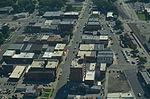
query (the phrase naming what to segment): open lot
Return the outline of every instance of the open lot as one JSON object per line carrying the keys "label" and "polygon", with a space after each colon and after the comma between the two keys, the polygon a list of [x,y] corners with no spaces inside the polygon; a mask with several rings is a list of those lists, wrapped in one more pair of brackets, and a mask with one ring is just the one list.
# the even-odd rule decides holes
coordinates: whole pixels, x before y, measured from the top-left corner
{"label": "open lot", "polygon": [[126,92],[130,91],[130,88],[126,78],[124,74],[125,73],[123,73],[119,71],[114,71],[113,70],[109,71],[108,88],[108,92],[111,92],[109,93],[114,92]]}

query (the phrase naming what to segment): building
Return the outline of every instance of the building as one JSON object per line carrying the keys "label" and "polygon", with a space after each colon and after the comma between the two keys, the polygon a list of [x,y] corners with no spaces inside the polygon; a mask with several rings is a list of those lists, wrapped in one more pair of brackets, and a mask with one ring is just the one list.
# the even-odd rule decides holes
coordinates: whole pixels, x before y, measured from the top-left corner
{"label": "building", "polygon": [[59,43],[57,44],[56,45],[54,50],[57,51],[63,51],[65,49],[66,45],[66,44]]}
{"label": "building", "polygon": [[133,94],[132,96],[131,92],[127,92],[121,93],[123,92],[119,92],[117,93],[108,93],[107,95],[107,99],[134,99]]}
{"label": "building", "polygon": [[113,20],[114,18],[113,12],[108,12],[106,18],[106,20]]}
{"label": "building", "polygon": [[138,74],[141,79],[140,78],[141,82],[145,82],[143,83],[144,87],[145,87],[150,84],[150,75],[146,70],[144,71],[140,71]]}
{"label": "building", "polygon": [[0,8],[0,14],[10,14],[13,9],[12,7],[4,7]]}
{"label": "building", "polygon": [[20,79],[20,78],[24,72],[26,67],[24,66],[16,66],[15,68],[9,77],[9,79]]}
{"label": "building", "polygon": [[113,53],[112,51],[99,51],[97,57],[97,62],[100,63],[106,63],[108,65],[113,63],[113,56],[114,58]]}
{"label": "building", "polygon": [[64,18],[77,19],[78,19],[80,13],[78,12],[65,12],[63,16]]}
{"label": "building", "polygon": [[27,76],[25,76],[27,80],[37,80],[39,81],[44,80],[48,81],[49,80],[53,80],[51,81],[55,80],[58,66],[59,62],[58,60],[54,60],[50,59],[52,60],[48,59],[50,60],[42,59],[37,59],[39,60],[34,60],[31,65],[27,68],[26,75]]}
{"label": "building", "polygon": [[101,29],[101,25],[100,22],[96,21],[88,21],[84,27],[84,31],[96,31],[100,29]]}
{"label": "building", "polygon": [[84,70],[84,65],[83,64],[79,64],[79,60],[78,59],[74,59],[71,64],[70,71],[70,77],[69,77],[71,81],[78,82],[82,82],[83,80],[85,69]]}
{"label": "building", "polygon": [[63,15],[63,12],[61,11],[52,11],[50,12],[46,12],[44,13],[43,18],[46,18],[48,20],[57,19],[61,19]]}
{"label": "building", "polygon": [[95,71],[87,71],[86,74],[84,81],[86,84],[93,85],[95,84]]}
{"label": "building", "polygon": [[18,55],[21,51],[24,45],[25,44],[10,44],[8,48],[8,50],[15,50]]}
{"label": "building", "polygon": [[79,50],[82,51],[99,51],[104,50],[104,45],[102,44],[80,44]]}
{"label": "building", "polygon": [[105,72],[107,67],[106,64],[107,63],[101,63],[100,66],[100,70],[101,72]]}
{"label": "building", "polygon": [[15,50],[6,50],[6,51],[3,55],[3,60],[10,60],[12,57],[13,56],[17,53],[16,52]]}
{"label": "building", "polygon": [[83,61],[90,62],[96,62],[96,51],[78,51],[77,57],[83,59]]}
{"label": "building", "polygon": [[42,91],[42,89],[37,86],[32,85],[28,85],[26,86],[17,86],[16,91],[16,92],[20,92],[24,94],[24,98],[30,98],[28,99],[33,98],[34,98],[38,96],[39,96]]}
{"label": "building", "polygon": [[18,54],[14,54],[11,59],[10,61],[13,63],[20,64],[29,64],[33,61],[35,54],[35,53],[22,52]]}
{"label": "building", "polygon": [[92,11],[92,12],[91,16],[94,17],[98,17],[99,19],[100,15],[100,12],[98,11]]}
{"label": "building", "polygon": [[30,15],[29,14],[28,12],[21,12],[23,13],[19,13],[14,15],[14,19],[26,18]]}
{"label": "building", "polygon": [[74,27],[76,23],[76,20],[70,19],[65,19],[67,20],[62,20],[59,25],[60,26],[58,26],[60,31],[69,31],[73,30]]}
{"label": "building", "polygon": [[109,41],[109,37],[107,36],[100,36],[86,35],[82,35],[82,42],[85,44],[90,44],[88,43],[95,44],[104,44],[106,48],[106,46],[107,46]]}

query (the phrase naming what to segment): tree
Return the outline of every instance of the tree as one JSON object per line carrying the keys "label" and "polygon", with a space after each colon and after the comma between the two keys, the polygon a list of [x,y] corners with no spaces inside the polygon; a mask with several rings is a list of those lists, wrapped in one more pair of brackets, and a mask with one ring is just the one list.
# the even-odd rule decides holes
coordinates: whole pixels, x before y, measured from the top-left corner
{"label": "tree", "polygon": [[4,25],[2,28],[2,33],[4,38],[7,38],[8,37],[10,33],[9,26],[8,25]]}
{"label": "tree", "polygon": [[32,13],[34,11],[35,7],[35,4],[31,1],[33,0],[19,0],[17,4],[15,4],[12,6],[14,10],[15,13],[26,12]]}
{"label": "tree", "polygon": [[93,3],[97,6],[98,10],[105,14],[108,12],[113,11],[116,15],[118,12],[118,11],[115,5],[111,2],[109,1],[111,0],[94,0]]}
{"label": "tree", "polygon": [[143,57],[139,57],[139,64],[145,64],[147,61],[147,59]]}
{"label": "tree", "polygon": [[67,0],[39,0],[39,4],[40,10],[46,11],[53,10],[60,10],[64,5],[66,1]]}
{"label": "tree", "polygon": [[115,22],[115,26],[114,27],[117,31],[119,28],[122,32],[123,28],[122,23],[120,20],[116,20]]}

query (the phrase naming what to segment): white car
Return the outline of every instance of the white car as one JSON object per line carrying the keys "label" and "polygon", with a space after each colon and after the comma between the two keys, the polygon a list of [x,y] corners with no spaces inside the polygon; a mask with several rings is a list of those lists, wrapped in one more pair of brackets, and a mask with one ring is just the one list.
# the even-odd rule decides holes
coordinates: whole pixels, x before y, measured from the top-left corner
{"label": "white car", "polygon": [[141,93],[138,93],[138,96],[141,97]]}

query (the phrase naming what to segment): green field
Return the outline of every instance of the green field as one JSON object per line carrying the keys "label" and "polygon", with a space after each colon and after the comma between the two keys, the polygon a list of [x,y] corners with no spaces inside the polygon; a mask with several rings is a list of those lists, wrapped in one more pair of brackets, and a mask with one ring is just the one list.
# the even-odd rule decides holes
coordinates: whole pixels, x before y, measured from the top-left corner
{"label": "green field", "polygon": [[42,97],[48,97],[49,95],[49,93],[42,93]]}
{"label": "green field", "polygon": [[141,20],[145,21],[146,19],[146,18],[145,14],[137,13],[138,18]]}

